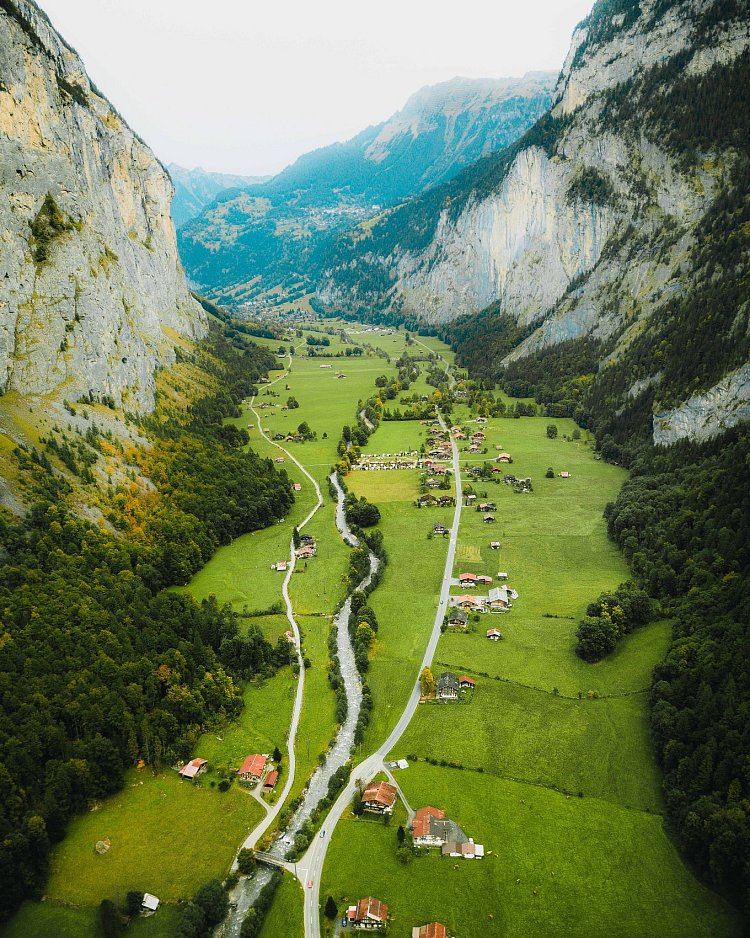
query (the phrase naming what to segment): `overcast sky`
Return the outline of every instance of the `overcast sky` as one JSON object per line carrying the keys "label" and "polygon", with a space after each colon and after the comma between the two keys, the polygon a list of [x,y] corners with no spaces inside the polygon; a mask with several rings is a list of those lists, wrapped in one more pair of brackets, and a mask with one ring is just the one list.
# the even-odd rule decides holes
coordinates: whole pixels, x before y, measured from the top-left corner
{"label": "overcast sky", "polygon": [[352,0],[69,0],[38,0],[58,30],[80,54],[92,79],[164,161],[247,175],[274,173],[310,149],[349,137],[396,112],[415,89],[454,77],[503,77],[535,70],[560,70],[573,28],[588,12],[594,0]]}

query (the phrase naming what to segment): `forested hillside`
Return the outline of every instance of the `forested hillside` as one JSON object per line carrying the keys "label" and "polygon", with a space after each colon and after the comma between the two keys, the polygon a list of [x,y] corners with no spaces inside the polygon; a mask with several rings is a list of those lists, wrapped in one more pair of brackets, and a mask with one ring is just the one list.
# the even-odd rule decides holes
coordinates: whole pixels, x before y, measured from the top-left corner
{"label": "forested hillside", "polygon": [[236,336],[232,345],[215,329],[207,345],[195,349],[191,364],[215,389],[182,407],[165,393],[140,428],[150,441],[126,455],[141,472],[106,491],[100,504],[108,524],[92,524],[74,510],[81,475],[89,470],[92,503],[97,503],[90,466],[117,442],[94,431],[75,446],[50,434],[43,449],[15,451],[30,510],[24,518],[0,517],[0,601],[3,610],[0,640],[0,749],[0,774],[4,788],[0,818],[0,916],[8,916],[24,896],[42,893],[50,845],[62,839],[69,817],[121,786],[125,769],[141,761],[156,767],[186,759],[202,727],[233,715],[242,707],[240,691],[244,679],[273,670],[289,656],[273,648],[254,627],[240,635],[235,614],[212,599],[199,604],[187,596],[164,592],[166,586],[185,583],[221,544],[242,533],[263,527],[287,513],[292,501],[290,481],[269,462],[244,449],[248,434],[222,425],[273,361],[271,354]]}

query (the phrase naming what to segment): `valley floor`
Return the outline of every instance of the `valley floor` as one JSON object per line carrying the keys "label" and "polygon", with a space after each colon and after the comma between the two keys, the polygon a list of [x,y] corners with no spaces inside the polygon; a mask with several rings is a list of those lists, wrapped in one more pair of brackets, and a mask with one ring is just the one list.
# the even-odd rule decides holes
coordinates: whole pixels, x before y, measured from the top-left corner
{"label": "valley floor", "polygon": [[[466,634],[444,633],[432,669],[471,676],[478,685],[469,703],[421,706],[391,756],[410,760],[396,776],[411,807],[437,805],[488,851],[485,860],[473,863],[426,856],[405,865],[397,858],[396,828],[407,819],[402,807],[390,823],[345,815],[333,834],[321,886],[322,901],[331,894],[340,908],[364,895],[376,895],[391,906],[393,938],[409,937],[413,925],[440,920],[459,938],[475,935],[656,936],[663,938],[736,935],[737,922],[732,909],[692,878],[663,829],[660,782],[648,737],[647,691],[652,667],[664,656],[670,623],[655,622],[626,639],[612,657],[591,666],[574,656],[576,622],[599,593],[629,578],[626,564],[607,537],[601,511],[616,495],[626,473],[595,459],[590,440],[573,441],[571,420],[492,419],[485,426],[487,454],[461,455],[464,469],[494,456],[499,445],[513,455],[512,473],[533,478],[534,494],[522,495],[503,483],[473,483],[478,494],[496,503],[496,522],[488,526],[471,506],[463,510],[454,574],[506,572],[519,597],[507,614],[481,616]],[[95,935],[95,909],[102,898],[122,899],[128,889],[147,889],[165,901],[156,917],[134,921],[127,932],[149,938],[174,934],[177,900],[187,898],[207,879],[226,875],[240,841],[261,820],[262,806],[235,786],[221,794],[211,771],[196,785],[181,783],[173,771],[132,770],[124,790],[72,824],[67,838],[54,852],[46,903],[27,903],[6,931],[11,938]],[[326,480],[344,424],[354,424],[359,403],[371,395],[378,375],[395,375],[395,365],[374,351],[396,358],[404,350],[405,334],[348,325],[352,340],[370,346],[371,355],[320,359],[304,357],[306,332],[296,338],[290,373],[260,392],[255,405],[270,436],[307,422],[318,437],[309,443],[284,443],[321,484],[325,502],[309,526],[319,552],[292,576],[290,592],[309,658],[292,796],[299,794],[335,732],[334,697],[327,682],[327,641],[332,613],[343,596],[348,554],[337,533]],[[367,678],[375,706],[358,758],[378,748],[406,705],[432,624],[441,587],[448,540],[430,535],[435,522],[451,523],[451,509],[415,508],[420,482],[415,470],[353,472],[345,479],[350,490],[378,504],[389,564],[370,602],[380,625]],[[288,459],[283,467],[302,490],[284,523],[240,538],[220,550],[186,588],[199,599],[213,593],[275,642],[288,626],[280,605],[282,576],[270,566],[287,557],[291,532],[316,501],[309,482]],[[268,752],[285,745],[296,683],[289,667],[245,691],[245,709],[236,723],[203,735],[194,749],[213,766],[234,766],[251,752]],[[286,876],[263,926],[262,938],[302,935],[302,889]],[[364,447],[369,453],[417,449],[427,438],[419,421],[383,422]],[[248,428],[253,449],[274,459],[279,452],[262,438],[250,410],[235,422]],[[113,846],[103,858],[94,852],[94,842],[107,837]],[[473,428],[467,409],[458,406],[452,420]],[[498,625],[504,640],[487,642],[485,630]],[[343,353],[347,346],[334,336],[326,352]],[[423,342],[453,360],[446,348],[433,337]],[[410,391],[431,394],[422,374]],[[550,421],[558,425],[558,438],[550,441],[545,432]],[[300,407],[281,410],[290,394]],[[279,341],[257,340],[276,350]]]}

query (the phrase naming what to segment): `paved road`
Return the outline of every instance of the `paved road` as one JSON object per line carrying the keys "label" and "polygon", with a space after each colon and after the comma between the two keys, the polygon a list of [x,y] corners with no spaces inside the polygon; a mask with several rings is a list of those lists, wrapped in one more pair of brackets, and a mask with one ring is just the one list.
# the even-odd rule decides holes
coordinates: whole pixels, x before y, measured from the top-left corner
{"label": "paved road", "polygon": [[[458,449],[454,440],[451,436],[453,470],[456,488],[456,501],[441,591],[433,628],[407,704],[392,732],[378,750],[354,768],[349,782],[337,799],[321,826],[324,835],[315,838],[305,854],[296,864],[296,873],[304,888],[304,916],[305,938],[320,938],[320,882],[325,857],[333,830],[352,800],[359,780],[366,782],[384,768],[384,759],[402,736],[416,711],[420,698],[419,676],[423,668],[431,665],[441,633],[441,626],[447,609],[462,506],[462,491]],[[439,423],[447,432],[447,426],[442,415],[438,414]]]}

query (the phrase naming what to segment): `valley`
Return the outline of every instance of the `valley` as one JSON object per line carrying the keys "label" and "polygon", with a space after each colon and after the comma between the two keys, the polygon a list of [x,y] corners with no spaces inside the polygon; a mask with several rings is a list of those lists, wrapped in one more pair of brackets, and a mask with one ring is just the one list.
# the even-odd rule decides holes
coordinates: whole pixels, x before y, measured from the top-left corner
{"label": "valley", "polygon": [[[389,823],[350,814],[351,783],[336,826],[323,818],[326,839],[311,841],[323,879],[313,891],[341,907],[365,894],[377,895],[390,905],[393,935],[409,935],[413,923],[438,918],[459,934],[525,934],[551,922],[567,934],[642,934],[659,909],[662,935],[735,935],[735,915],[717,897],[696,884],[664,832],[660,780],[648,742],[647,693],[651,670],[666,651],[670,623],[653,621],[624,640],[616,654],[594,666],[574,656],[574,631],[589,601],[628,578],[627,565],[607,537],[601,511],[621,486],[625,472],[595,459],[590,435],[573,439],[574,422],[557,418],[557,438],[547,437],[548,417],[491,418],[480,426],[467,405],[454,403],[449,422],[485,436],[479,455],[459,443],[464,499],[452,575],[506,572],[519,597],[505,615],[470,615],[468,632],[443,631],[431,667],[471,676],[477,686],[468,703],[420,706],[387,756],[410,764],[395,775],[409,805],[435,804],[457,819],[488,851],[483,861],[470,864],[421,855],[404,864],[396,855],[396,829],[408,819],[400,805]],[[226,876],[237,848],[263,817],[263,808],[236,785],[221,793],[215,785],[226,767],[237,766],[247,754],[280,748],[282,784],[288,767],[287,737],[297,679],[288,667],[260,683],[247,685],[241,718],[200,737],[193,748],[210,766],[195,784],[183,782],[169,769],[155,776],[148,768],[132,770],[121,792],[75,823],[54,855],[45,903],[25,905],[7,934],[41,936],[58,910],[61,929],[70,920],[83,936],[103,894],[121,900],[128,888],[145,888],[163,900],[158,916],[137,923],[143,935],[169,934],[176,903],[210,878]],[[404,330],[364,331],[366,326],[328,324],[333,356],[362,343],[370,354],[329,359],[306,356],[306,337],[320,337],[317,325],[282,345],[295,347],[253,402],[233,424],[246,427],[256,452],[277,459],[280,450],[266,439],[307,422],[317,439],[304,443],[282,442],[321,485],[323,504],[306,528],[315,534],[317,553],[290,576],[289,593],[308,660],[296,747],[296,772],[288,798],[298,797],[336,732],[335,697],[326,678],[331,617],[342,599],[349,552],[336,531],[326,475],[337,459],[341,429],[374,392],[376,377],[395,377],[394,362],[405,350],[417,359],[433,350],[451,359],[451,352],[431,337],[406,345]],[[432,535],[435,524],[451,528],[453,509],[415,507],[424,476],[416,469],[352,471],[344,477],[348,490],[378,506],[388,565],[369,602],[379,624],[366,678],[374,702],[370,721],[355,752],[355,764],[382,746],[409,700],[438,606],[449,538]],[[287,459],[289,479],[303,486],[283,523],[241,537],[219,550],[185,589],[199,599],[214,593],[275,644],[288,625],[281,606],[283,575],[270,567],[288,555],[291,533],[316,505],[309,480]],[[424,420],[383,420],[361,450],[370,453],[407,452],[428,444]],[[289,918],[302,915],[300,892],[285,876],[262,927],[262,938],[288,936]],[[533,493],[520,494],[498,476],[480,481],[470,471],[495,459],[499,447],[513,455],[512,472],[533,478]],[[493,502],[497,520],[491,527],[466,495]],[[104,858],[92,851],[91,843],[106,836],[112,846]],[[408,393],[433,394],[422,372]],[[503,640],[489,643],[483,633],[499,624]],[[307,858],[301,857],[298,874],[305,887]],[[286,398],[295,398],[300,407],[284,411]],[[257,340],[277,351],[276,340]]]}

